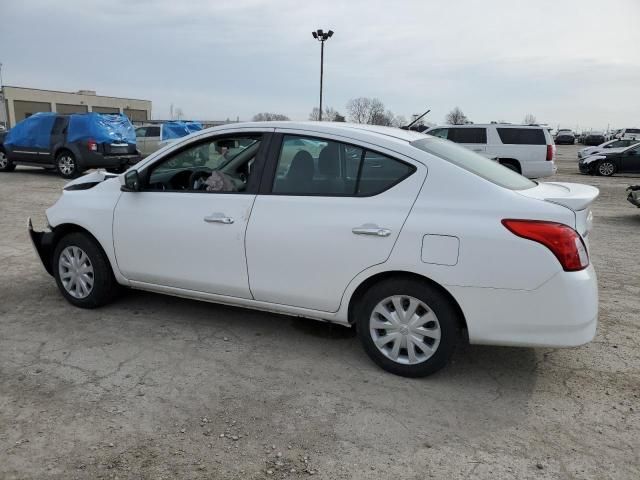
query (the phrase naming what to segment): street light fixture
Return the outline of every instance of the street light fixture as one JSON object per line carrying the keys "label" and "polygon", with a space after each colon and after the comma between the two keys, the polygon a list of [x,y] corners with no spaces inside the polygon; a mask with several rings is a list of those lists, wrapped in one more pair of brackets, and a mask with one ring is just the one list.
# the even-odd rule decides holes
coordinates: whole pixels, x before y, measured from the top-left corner
{"label": "street light fixture", "polygon": [[324,33],[322,29],[318,29],[317,31],[313,31],[312,34],[313,38],[321,42],[321,58],[320,81],[320,91],[319,114],[318,120],[322,122],[322,104],[323,82],[323,62],[324,42],[333,36],[334,32],[330,30]]}

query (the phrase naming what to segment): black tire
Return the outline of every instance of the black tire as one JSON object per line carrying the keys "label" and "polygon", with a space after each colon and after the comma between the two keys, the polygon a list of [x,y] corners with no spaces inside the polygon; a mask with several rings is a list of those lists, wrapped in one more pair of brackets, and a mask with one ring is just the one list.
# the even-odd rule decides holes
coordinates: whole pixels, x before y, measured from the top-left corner
{"label": "black tire", "polygon": [[615,164],[608,160],[603,160],[605,161],[600,161],[596,167],[596,171],[597,175],[602,176],[611,176],[617,171]]}
{"label": "black tire", "polygon": [[66,179],[72,179],[78,177],[81,172],[77,160],[72,152],[67,150],[63,150],[57,154],[55,162],[56,170],[60,176]]}
{"label": "black tire", "polygon": [[[53,273],[59,289],[67,301],[75,306],[89,309],[99,307],[108,303],[113,300],[119,290],[119,286],[116,281],[107,256],[94,239],[87,234],[76,232],[64,236],[57,244],[54,250],[53,260]],[[76,247],[86,254],[93,269],[92,279],[93,283],[91,290],[84,298],[78,298],[69,293],[65,287],[61,278],[61,272],[65,267],[60,267],[62,253],[69,247]]]}
{"label": "black tire", "polygon": [[8,159],[5,152],[1,149],[0,150],[0,171],[5,172],[10,172],[14,170],[15,170],[16,166],[12,161]]}
{"label": "black tire", "polygon": [[[377,283],[366,292],[355,309],[355,320],[360,340],[366,353],[377,365],[389,372],[406,377],[422,377],[432,374],[445,366],[449,361],[454,351],[459,338],[459,313],[449,299],[437,288],[425,282],[401,278],[394,278]],[[376,346],[370,327],[374,310],[381,302],[393,296],[412,297],[424,303],[435,315],[437,324],[430,327],[439,326],[440,330],[440,341],[435,347],[435,352],[424,360],[414,364],[408,364],[393,360]],[[408,359],[408,348],[400,349],[400,355],[404,355]],[[427,322],[425,326],[433,322]]]}

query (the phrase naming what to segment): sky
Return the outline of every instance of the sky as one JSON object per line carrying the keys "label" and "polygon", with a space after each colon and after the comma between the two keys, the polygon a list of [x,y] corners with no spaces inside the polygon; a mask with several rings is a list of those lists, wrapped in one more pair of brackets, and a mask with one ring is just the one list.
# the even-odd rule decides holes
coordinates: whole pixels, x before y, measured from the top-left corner
{"label": "sky", "polygon": [[153,100],[153,118],[168,118],[171,104],[183,111],[186,118],[213,120],[235,119],[248,120],[258,112],[282,113],[294,120],[307,120],[312,108],[318,105],[320,46],[310,33],[318,28],[332,29],[336,34],[325,44],[324,105],[345,113],[348,100],[362,96],[379,98],[393,113],[407,117],[431,109],[427,121],[442,124],[448,111],[457,106],[475,123],[495,121],[521,122],[531,112],[540,123],[574,129],[640,127],[640,0],[464,0],[448,1],[422,0],[370,1],[216,0],[0,0],[0,59],[4,84],[65,91],[96,90],[98,94]]}

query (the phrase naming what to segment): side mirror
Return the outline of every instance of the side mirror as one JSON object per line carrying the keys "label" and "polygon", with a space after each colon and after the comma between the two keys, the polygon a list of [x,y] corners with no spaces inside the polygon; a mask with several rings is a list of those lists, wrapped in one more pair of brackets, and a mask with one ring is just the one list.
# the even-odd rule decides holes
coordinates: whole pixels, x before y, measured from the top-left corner
{"label": "side mirror", "polygon": [[121,185],[121,191],[134,192],[141,190],[141,186],[138,171],[136,170],[130,170],[120,177]]}

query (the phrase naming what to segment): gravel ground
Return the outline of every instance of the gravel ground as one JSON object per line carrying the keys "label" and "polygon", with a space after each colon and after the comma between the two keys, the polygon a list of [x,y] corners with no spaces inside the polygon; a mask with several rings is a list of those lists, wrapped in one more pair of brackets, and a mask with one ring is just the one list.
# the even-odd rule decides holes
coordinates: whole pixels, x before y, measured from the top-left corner
{"label": "gravel ground", "polygon": [[0,176],[0,478],[144,478],[305,478],[312,475],[325,479],[404,478],[640,479],[640,258],[639,254],[640,211],[626,202],[624,189],[640,177],[620,176],[609,178],[578,176],[574,147],[559,147],[559,180],[596,184],[602,192],[594,207],[595,225],[591,240],[591,255],[599,276],[601,309],[598,333],[592,344],[572,349],[522,349],[499,347],[461,346],[451,366],[428,379],[410,380],[384,373],[367,359],[351,330],[322,323],[133,291],[112,305],[92,312],[75,309],[64,301],[34,255],[26,230],[26,216],[33,215],[42,223],[44,209],[55,201],[64,182],[51,173],[24,168]]}

